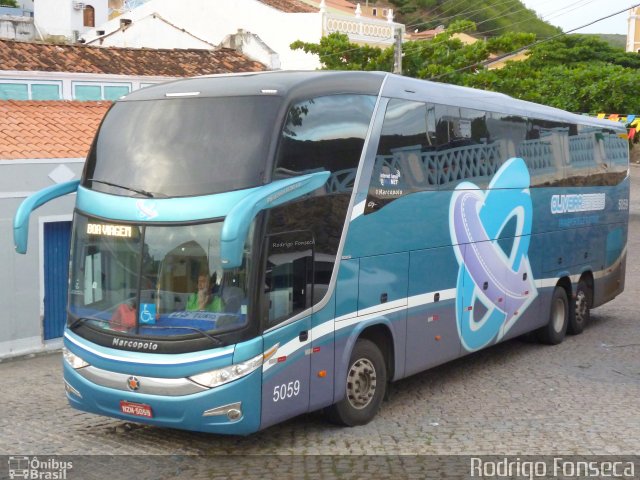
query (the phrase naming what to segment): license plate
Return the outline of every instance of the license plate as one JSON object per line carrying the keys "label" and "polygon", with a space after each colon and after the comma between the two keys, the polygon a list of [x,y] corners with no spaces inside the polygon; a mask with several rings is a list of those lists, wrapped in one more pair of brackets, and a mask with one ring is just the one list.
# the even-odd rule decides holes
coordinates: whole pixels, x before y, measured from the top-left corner
{"label": "license plate", "polygon": [[120,408],[121,412],[127,414],[141,417],[152,418],[153,416],[152,410],[149,405],[136,403],[125,401],[120,401]]}

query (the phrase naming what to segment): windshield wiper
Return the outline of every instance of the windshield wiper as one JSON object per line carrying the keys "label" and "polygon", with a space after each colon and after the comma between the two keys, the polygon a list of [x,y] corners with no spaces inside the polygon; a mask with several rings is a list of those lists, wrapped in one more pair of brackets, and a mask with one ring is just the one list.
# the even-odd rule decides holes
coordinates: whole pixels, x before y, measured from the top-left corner
{"label": "windshield wiper", "polygon": [[202,330],[194,327],[182,326],[177,326],[169,325],[165,326],[151,325],[145,324],[140,326],[141,328],[162,329],[182,329],[189,330],[197,332],[211,340],[215,345],[221,345],[225,344],[221,340]]}
{"label": "windshield wiper", "polygon": [[126,190],[143,195],[149,198],[154,198],[157,194],[144,190],[121,185],[114,183],[102,180],[95,179],[91,178],[86,180],[89,181],[119,188]]}

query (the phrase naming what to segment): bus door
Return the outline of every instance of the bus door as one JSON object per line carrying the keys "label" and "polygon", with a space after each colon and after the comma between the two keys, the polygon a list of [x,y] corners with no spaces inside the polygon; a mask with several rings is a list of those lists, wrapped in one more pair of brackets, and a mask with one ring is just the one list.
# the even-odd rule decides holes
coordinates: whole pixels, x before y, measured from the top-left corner
{"label": "bus door", "polygon": [[262,299],[262,312],[265,319],[264,348],[266,352],[277,345],[277,350],[266,362],[263,367],[262,412],[261,428],[265,427],[304,412],[308,411],[310,398],[311,334],[311,316],[296,318],[299,314],[310,307],[313,299],[314,239],[310,231],[295,231],[267,236],[265,251],[267,256]]}

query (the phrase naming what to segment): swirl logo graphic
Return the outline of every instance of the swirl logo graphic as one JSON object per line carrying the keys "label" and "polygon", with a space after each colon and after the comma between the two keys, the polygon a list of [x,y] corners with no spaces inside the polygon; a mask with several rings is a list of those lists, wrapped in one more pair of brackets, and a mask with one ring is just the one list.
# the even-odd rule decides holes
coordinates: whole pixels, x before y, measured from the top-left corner
{"label": "swirl logo graphic", "polygon": [[[450,233],[459,267],[456,290],[456,316],[458,332],[463,346],[468,351],[477,350],[503,337],[537,296],[528,256],[528,250],[532,225],[532,203],[529,189],[530,179],[526,164],[521,158],[513,158],[504,163],[490,183],[488,190],[484,192],[471,182],[464,182],[458,185],[453,194],[450,205]],[[503,251],[497,240],[506,226],[515,217],[515,231],[510,253]],[[478,310],[480,318],[474,318]]]}
{"label": "swirl logo graphic", "polygon": [[155,203],[150,201],[144,200],[139,200],[135,203],[138,209],[138,213],[141,220],[150,220],[159,215],[156,209]]}

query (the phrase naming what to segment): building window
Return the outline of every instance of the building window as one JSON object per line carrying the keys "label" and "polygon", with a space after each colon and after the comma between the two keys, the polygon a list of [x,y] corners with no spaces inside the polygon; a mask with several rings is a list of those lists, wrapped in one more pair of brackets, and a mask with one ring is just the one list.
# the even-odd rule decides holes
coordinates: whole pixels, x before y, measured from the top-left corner
{"label": "building window", "polygon": [[105,100],[116,100],[121,97],[128,94],[130,92],[130,88],[127,86],[105,86],[103,96]]}
{"label": "building window", "polygon": [[5,100],[28,100],[28,84],[8,83],[0,84],[0,99]]}
{"label": "building window", "polygon": [[59,85],[49,84],[31,84],[31,100],[57,100],[61,99],[60,90]]}
{"label": "building window", "polygon": [[61,87],[59,82],[39,82],[37,83],[25,81],[0,81],[0,100],[61,100]]}
{"label": "building window", "polygon": [[74,90],[74,99],[77,100],[87,101],[96,100],[102,100],[102,90],[101,86],[97,85],[77,85]]}
{"label": "building window", "polygon": [[131,90],[131,86],[128,84],[109,84],[87,83],[73,83],[73,96],[74,100],[84,101],[117,100],[122,96],[128,94]]}
{"label": "building window", "polygon": [[84,27],[95,27],[95,8],[89,5],[86,5],[83,11],[83,23]]}

